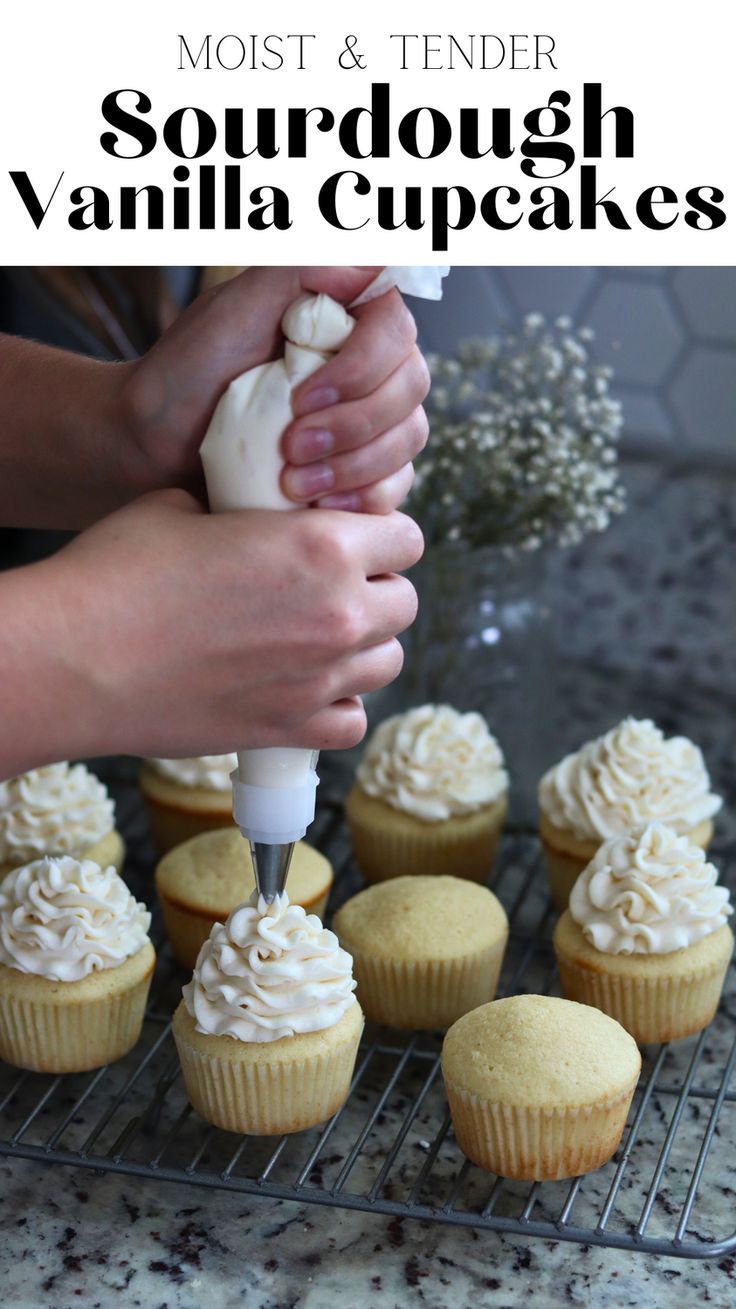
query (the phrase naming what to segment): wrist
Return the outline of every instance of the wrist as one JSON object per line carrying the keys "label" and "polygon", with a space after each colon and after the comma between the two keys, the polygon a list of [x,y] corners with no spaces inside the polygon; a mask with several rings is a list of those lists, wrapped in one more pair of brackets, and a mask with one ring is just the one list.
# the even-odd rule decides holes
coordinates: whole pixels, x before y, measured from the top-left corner
{"label": "wrist", "polygon": [[119,366],[114,404],[121,444],[125,452],[127,484],[130,490],[128,501],[150,492],[174,487],[186,490],[204,501],[203,478],[198,451],[205,429],[192,431],[192,411],[201,401],[201,395],[192,396],[181,378],[174,382],[162,352],[156,347],[134,362]]}
{"label": "wrist", "polygon": [[145,424],[141,405],[139,380],[141,360],[108,365],[106,370],[104,395],[100,396],[99,402],[107,435],[106,449],[115,469],[119,495],[115,505],[110,507],[117,508],[165,484],[161,479],[163,470],[158,467],[145,438]]}

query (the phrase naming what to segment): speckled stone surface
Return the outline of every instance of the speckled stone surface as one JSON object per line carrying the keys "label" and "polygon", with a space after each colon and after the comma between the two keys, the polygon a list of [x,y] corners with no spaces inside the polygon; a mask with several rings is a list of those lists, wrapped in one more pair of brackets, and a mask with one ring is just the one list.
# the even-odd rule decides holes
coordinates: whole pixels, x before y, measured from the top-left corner
{"label": "speckled stone surface", "polygon": [[289,1203],[247,1203],[228,1195],[189,1193],[156,1183],[92,1176],[75,1170],[62,1175],[39,1166],[0,1163],[2,1241],[10,1257],[3,1269],[3,1297],[12,1309],[70,1309],[81,1304],[86,1309],[202,1309],[374,1309],[399,1309],[420,1304],[434,1309],[505,1308],[529,1303],[545,1308],[615,1309],[656,1304],[659,1309],[684,1309],[697,1303],[728,1309],[736,1302],[736,1258],[725,1258],[714,1264],[622,1254],[616,1251],[543,1242],[522,1243],[498,1236],[347,1212],[330,1213]]}
{"label": "speckled stone surface", "polygon": [[[726,1255],[704,1262],[513,1237],[364,1212],[335,1210],[151,1180],[0,1158],[0,1267],[3,1302],[15,1309],[127,1306],[191,1309],[245,1306],[249,1309],[390,1309],[421,1304],[437,1309],[530,1304],[608,1309],[653,1304],[667,1308],[703,1303],[723,1309],[736,1305],[736,1256]],[[736,700],[736,607],[732,604],[736,534],[733,485],[705,474],[665,478],[657,468],[641,465],[627,470],[632,499],[631,511],[607,534],[552,563],[550,593],[563,632],[574,633],[574,647],[555,675],[562,752],[627,712],[650,713],[669,730],[687,730],[704,748],[716,785],[728,797],[717,844],[723,852],[734,845],[733,711]],[[691,1236],[727,1238],[736,1228],[736,1102],[726,1103],[689,1230]],[[616,1211],[619,1224],[636,1219],[673,1111],[667,1087],[680,1084],[694,1047],[689,1041],[668,1055],[659,1080],[666,1090],[653,1096]],[[701,1137],[712,1100],[690,1100],[651,1214],[651,1235],[671,1233],[693,1166],[692,1143]],[[397,1163],[395,1196],[401,1199],[445,1110],[440,1086],[434,1086]],[[706,1090],[716,1087],[736,1021],[736,1003],[730,993],[696,1075]],[[576,1221],[589,1224],[600,1210],[614,1165],[584,1181],[575,1208]],[[459,1162],[450,1142],[439,1154],[431,1199],[444,1204]],[[371,1183],[385,1151],[385,1137],[368,1140],[350,1184]],[[540,917],[541,884],[520,908],[522,930],[549,934]],[[378,1122],[379,1134],[400,1123],[408,1092],[402,1081]],[[559,1183],[541,1189],[535,1215],[553,1218],[559,1207]],[[546,946],[528,978],[530,990],[551,982]],[[324,1184],[331,1185],[342,1156],[339,1132],[324,1162]],[[364,1113],[383,1076],[380,1066],[355,1110]],[[112,1147],[117,1129],[113,1123],[102,1148]],[[517,956],[512,952],[505,971],[508,985]],[[181,1090],[175,1088],[172,1115],[181,1108]],[[190,1120],[188,1145],[202,1127]],[[474,1186],[483,1203],[482,1177]],[[288,1150],[307,1150],[298,1140]]]}

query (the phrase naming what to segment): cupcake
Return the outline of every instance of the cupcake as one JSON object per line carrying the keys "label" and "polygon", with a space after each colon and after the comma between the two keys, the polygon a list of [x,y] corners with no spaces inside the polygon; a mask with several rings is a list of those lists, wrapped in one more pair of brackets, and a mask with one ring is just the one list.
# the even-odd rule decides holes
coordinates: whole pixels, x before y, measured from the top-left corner
{"label": "cupcake", "polygon": [[446,705],[426,705],[389,718],[375,730],[357,772],[357,779],[345,803],[356,860],[366,880],[372,883],[416,873],[437,875],[448,874],[483,883],[490,874],[507,806],[508,779],[501,750],[478,713],[463,714]]}
{"label": "cupcake", "polygon": [[286,893],[269,905],[254,893],[249,902],[234,909],[225,924],[215,924],[200,952],[191,982],[183,988],[183,998],[174,1015],[173,1032],[191,1105],[211,1124],[239,1133],[273,1135],[303,1130],[331,1117],[347,1098],[363,1024],[361,1009],[355,998],[350,956],[340,948],[336,936],[300,906],[290,905]]}
{"label": "cupcake", "polygon": [[92,860],[105,868],[112,865],[119,873],[123,865],[125,850],[123,839],[115,827],[114,804],[102,782],[81,763],[61,762],[33,770],[12,778],[4,784],[0,802],[0,877],[13,869],[45,856],[67,855]]}
{"label": "cupcake", "polygon": [[570,1177],[594,1170],[609,1160],[619,1144],[642,1063],[635,1041],[615,1020],[587,1006],[548,996],[520,995],[486,1004],[464,1016],[446,1034],[442,1052],[442,1068],[457,1144],[472,1162],[500,1176],[523,1180],[547,1181]]}
{"label": "cupcake", "polygon": [[604,841],[655,821],[664,823],[678,834],[688,836],[691,843],[706,849],[713,832],[712,820],[723,801],[711,792],[709,776],[700,749],[685,737],[666,737],[652,721],[627,718],[618,726],[569,755],[546,773],[539,786],[540,827],[552,897],[559,910],[566,907],[573,884]]}
{"label": "cupcake", "polygon": [[[199,835],[170,851],[159,863],[154,877],[168,937],[177,961],[189,970],[194,967],[197,957],[215,922],[224,922],[235,907],[249,898],[256,886],[249,844],[235,826]],[[289,873],[289,892],[291,901],[303,907],[308,913],[323,917],[333,877],[331,865],[325,857],[304,842],[298,842],[295,846]]]}
{"label": "cupcake", "polygon": [[503,907],[490,890],[457,877],[417,875],[399,878],[369,887],[346,902],[336,914],[333,925],[341,944],[351,953],[361,1006],[369,1020],[397,1028],[428,1029],[447,1027],[466,1012],[494,998],[508,935],[508,921]]}
{"label": "cupcake", "polygon": [[568,908],[557,923],[554,940],[563,991],[567,997],[601,1009],[621,1023],[639,1043],[662,1042],[688,1036],[703,1029],[715,1015],[734,943],[726,918],[732,912],[727,889],[717,885],[717,871],[700,848],[662,824],[652,823],[639,832],[605,841],[573,887]]}
{"label": "cupcake", "polygon": [[176,845],[204,832],[232,825],[232,792],[230,775],[237,766],[237,754],[229,754],[178,759],[148,759],[143,762],[139,776],[139,783],[157,848],[162,855]]}
{"label": "cupcake", "polygon": [[103,869],[93,860],[64,857],[40,859],[7,874],[0,885],[0,1058],[20,1067],[53,1074],[87,1071],[120,1058],[135,1045],[139,1037],[156,954],[147,935],[151,916],[133,897],[113,866]]}

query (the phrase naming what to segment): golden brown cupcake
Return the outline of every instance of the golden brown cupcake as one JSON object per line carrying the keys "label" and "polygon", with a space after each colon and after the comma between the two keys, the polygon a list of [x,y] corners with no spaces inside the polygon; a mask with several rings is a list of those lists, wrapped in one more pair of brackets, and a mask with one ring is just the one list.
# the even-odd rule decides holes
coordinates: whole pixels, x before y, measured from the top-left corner
{"label": "golden brown cupcake", "polygon": [[[256,887],[249,845],[235,826],[202,834],[172,849],[158,864],[155,875],[156,888],[163,913],[166,929],[175,957],[182,966],[192,969],[214,923],[225,921],[232,910],[250,897]],[[292,903],[302,905],[308,913],[323,917],[333,878],[332,866],[325,857],[305,842],[298,842],[295,846],[288,878],[288,888]]]}
{"label": "golden brown cupcake", "polygon": [[152,758],[144,761],[139,774],[139,783],[156,845],[161,854],[201,833],[233,825],[230,773],[237,767],[237,754],[233,754],[203,756],[174,760]]}
{"label": "golden brown cupcake", "polygon": [[283,895],[270,906],[255,897],[233,911],[226,924],[216,924],[200,953],[191,983],[184,987],[183,999],[174,1016],[173,1029],[189,1101],[207,1121],[233,1132],[272,1135],[303,1130],[329,1118],[343,1103],[348,1094],[363,1023],[361,1009],[355,999],[350,957],[341,949],[334,934]]}
{"label": "golden brown cupcake", "polygon": [[123,839],[114,824],[114,804],[102,782],[82,764],[63,762],[36,769],[12,778],[2,785],[0,800],[0,877],[17,867],[46,856],[70,855],[76,858],[92,859],[103,867],[113,865],[119,873],[123,865],[125,850]]}
{"label": "golden brown cupcake", "polygon": [[446,705],[426,705],[386,719],[373,733],[357,772],[357,779],[345,803],[356,861],[367,882],[378,882],[401,876],[418,874],[459,876],[483,883],[491,872],[507,806],[508,778],[500,748],[479,713],[462,714]]}
{"label": "golden brown cupcake", "polygon": [[552,897],[560,911],[566,907],[573,884],[604,841],[655,821],[664,823],[680,835],[687,835],[691,843],[706,849],[713,834],[712,819],[723,803],[710,789],[710,781],[700,749],[685,737],[667,738],[652,721],[628,718],[599,738],[593,740],[549,770],[539,785],[540,829]]}
{"label": "golden brown cupcake", "polygon": [[10,872],[0,884],[0,1058],[23,1068],[57,1074],[90,1070],[124,1056],[138,1041],[156,955],[147,935],[151,917],[143,905],[136,902],[113,867],[102,869],[95,861],[46,857]]}
{"label": "golden brown cupcake", "polygon": [[469,1010],[494,998],[508,935],[508,921],[502,906],[490,890],[459,878],[419,875],[394,879],[368,888],[346,902],[335,916],[333,925],[341,944],[351,953],[360,1003],[368,1019],[397,1028],[430,1029],[446,1027]]}
{"label": "golden brown cupcake", "polygon": [[442,1054],[442,1069],[458,1145],[472,1162],[502,1177],[541,1181],[576,1176],[604,1165],[619,1145],[642,1062],[635,1042],[615,1020],[587,1006],[547,996],[519,995],[481,1006],[460,1019],[446,1034]]}
{"label": "golden brown cupcake", "polygon": [[640,1044],[680,1039],[701,1030],[714,1018],[733,947],[733,935],[726,921],[731,909],[727,888],[717,885],[717,869],[706,861],[704,851],[662,824],[649,824],[643,831],[605,841],[574,885],[569,907],[557,924],[554,941],[563,990],[567,997],[597,1007],[618,1020]]}

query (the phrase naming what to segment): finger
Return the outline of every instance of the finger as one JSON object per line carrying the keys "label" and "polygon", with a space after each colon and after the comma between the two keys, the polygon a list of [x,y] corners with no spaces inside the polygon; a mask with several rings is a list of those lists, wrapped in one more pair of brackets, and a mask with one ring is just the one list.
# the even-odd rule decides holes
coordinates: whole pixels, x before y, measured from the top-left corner
{"label": "finger", "polygon": [[[302,289],[306,291],[326,294],[343,304],[348,305],[366,289],[382,270],[383,266],[339,266],[329,265],[303,267],[298,270]],[[361,312],[356,310],[356,316]]]}
{"label": "finger", "polygon": [[199,515],[206,513],[205,507],[197,498],[184,489],[173,487],[166,488],[149,492],[134,501],[129,502],[130,509],[134,511],[136,507],[144,505],[152,508],[156,507],[163,508],[180,513]]}
{"label": "finger", "polygon": [[392,475],[363,488],[353,491],[327,497],[317,502],[318,507],[338,509],[348,512],[377,515],[385,515],[400,507],[408,496],[415,478],[415,472],[413,463],[409,463]]}
{"label": "finger", "polygon": [[420,406],[428,393],[430,382],[427,366],[416,346],[388,378],[370,395],[360,400],[335,405],[308,415],[291,425],[283,435],[282,450],[285,462],[299,466],[367,444],[387,429],[393,427]]}
{"label": "finger", "polygon": [[360,592],[358,632],[347,651],[352,655],[362,650],[368,650],[390,640],[410,626],[416,616],[418,604],[416,589],[404,575],[392,574],[379,578],[371,579]]}
{"label": "finger", "polygon": [[337,702],[322,710],[307,721],[294,737],[293,733],[288,741],[275,741],[275,744],[289,744],[317,750],[332,749],[338,750],[349,749],[358,744],[364,737],[367,725],[365,711],[361,702],[357,697]]}
{"label": "finger", "polygon": [[387,378],[410,353],[416,341],[416,324],[398,292],[392,291],[366,304],[356,311],[357,326],[341,350],[297,388],[292,397],[292,409],[297,418],[337,403],[369,395]]}
{"label": "finger", "polygon": [[369,582],[369,603],[376,616],[373,628],[373,639],[375,643],[396,636],[407,629],[415,620],[418,608],[418,599],[416,589],[408,579],[400,574],[386,577],[373,579]]}
{"label": "finger", "polygon": [[[395,511],[378,519],[374,515],[348,514],[341,515],[343,522],[345,555],[356,561],[366,577],[372,578],[400,572],[412,567],[422,556],[424,545],[423,536],[417,524],[410,517]],[[334,512],[320,509],[319,513]]]}
{"label": "finger", "polygon": [[[297,468],[290,466],[283,470],[281,480],[282,489],[291,499],[308,503],[316,498],[323,499],[322,492],[326,491],[330,498],[342,493],[355,491],[391,476],[417,456],[426,444],[429,428],[423,409],[419,408],[397,426],[355,450],[337,455],[327,463],[316,463]],[[329,508],[346,507],[333,501]]]}
{"label": "finger", "polygon": [[398,640],[392,638],[358,653],[342,661],[335,670],[336,699],[362,695],[385,687],[400,674],[404,659],[404,652]]}

